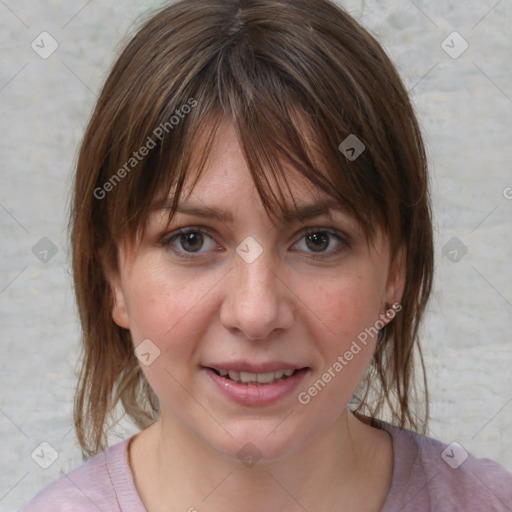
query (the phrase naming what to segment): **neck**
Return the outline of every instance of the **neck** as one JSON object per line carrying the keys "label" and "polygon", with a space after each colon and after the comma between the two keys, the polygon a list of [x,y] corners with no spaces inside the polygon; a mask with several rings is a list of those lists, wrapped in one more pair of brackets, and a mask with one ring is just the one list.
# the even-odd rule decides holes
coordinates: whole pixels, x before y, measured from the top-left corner
{"label": "neck", "polygon": [[[253,465],[217,452],[170,416],[164,416],[135,439],[131,451],[132,466],[136,485],[148,512],[179,510],[183,511],[268,510],[297,511],[302,510],[366,510],[360,503],[368,504],[368,493],[366,489],[370,483],[375,501],[367,510],[379,510],[391,483],[391,470],[387,467],[387,480],[382,478],[382,466],[389,463],[390,451],[383,450],[383,441],[387,434],[365,425],[345,410],[320,436],[285,456],[272,460],[261,459]],[[382,481],[381,496],[376,490],[379,486],[375,481]]]}

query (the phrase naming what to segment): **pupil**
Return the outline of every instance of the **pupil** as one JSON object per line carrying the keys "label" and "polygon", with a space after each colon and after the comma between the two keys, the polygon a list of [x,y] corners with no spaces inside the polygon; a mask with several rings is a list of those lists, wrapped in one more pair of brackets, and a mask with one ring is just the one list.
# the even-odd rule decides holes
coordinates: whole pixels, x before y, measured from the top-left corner
{"label": "pupil", "polygon": [[201,249],[203,242],[203,236],[199,233],[186,233],[181,236],[181,244],[184,249],[190,252],[195,252]]}
{"label": "pupil", "polygon": [[324,232],[318,232],[320,233],[315,233],[307,235],[306,242],[307,246],[314,251],[320,252],[324,250],[328,247],[329,243],[329,235]]}

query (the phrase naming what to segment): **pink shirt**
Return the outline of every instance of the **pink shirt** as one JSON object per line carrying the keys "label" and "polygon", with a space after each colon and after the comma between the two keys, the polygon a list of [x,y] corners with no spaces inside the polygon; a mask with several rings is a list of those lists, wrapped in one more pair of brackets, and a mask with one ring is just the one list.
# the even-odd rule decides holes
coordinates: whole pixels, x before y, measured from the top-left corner
{"label": "pink shirt", "polygon": [[[405,430],[401,430],[384,423],[382,427],[391,434],[393,439],[394,465],[391,489],[381,512],[465,511],[478,512],[512,512],[512,475],[497,463],[489,459],[477,459],[470,455],[463,461],[466,454],[462,448],[419,435]],[[111,447],[44,489],[29,503],[21,508],[19,512],[147,512],[136,490],[128,461],[127,450],[129,439]],[[204,508],[197,504],[198,512]]]}

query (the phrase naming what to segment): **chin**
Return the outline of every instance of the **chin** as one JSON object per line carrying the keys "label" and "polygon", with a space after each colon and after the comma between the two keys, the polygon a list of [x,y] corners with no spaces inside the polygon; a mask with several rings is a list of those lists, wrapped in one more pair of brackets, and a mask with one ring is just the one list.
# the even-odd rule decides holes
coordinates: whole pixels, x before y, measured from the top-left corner
{"label": "chin", "polygon": [[266,421],[253,419],[255,420],[238,420],[235,428],[226,428],[233,436],[226,433],[221,439],[214,439],[210,438],[205,440],[213,449],[231,461],[240,462],[249,468],[255,465],[275,462],[292,455],[307,443],[304,425],[297,425],[297,428],[286,428],[274,419]]}

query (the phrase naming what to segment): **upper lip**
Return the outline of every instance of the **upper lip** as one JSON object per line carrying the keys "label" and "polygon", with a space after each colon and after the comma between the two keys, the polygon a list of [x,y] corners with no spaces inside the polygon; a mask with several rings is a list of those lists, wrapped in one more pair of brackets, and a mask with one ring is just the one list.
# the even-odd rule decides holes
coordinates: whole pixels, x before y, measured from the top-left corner
{"label": "upper lip", "polygon": [[291,363],[277,361],[262,363],[251,363],[244,361],[233,361],[229,362],[223,362],[201,365],[206,368],[230,370],[239,372],[256,373],[265,373],[274,372],[291,369],[295,370],[305,368],[305,365],[299,365]]}

